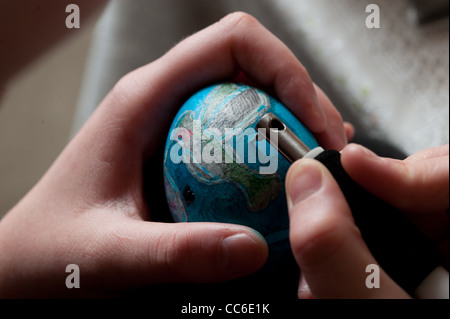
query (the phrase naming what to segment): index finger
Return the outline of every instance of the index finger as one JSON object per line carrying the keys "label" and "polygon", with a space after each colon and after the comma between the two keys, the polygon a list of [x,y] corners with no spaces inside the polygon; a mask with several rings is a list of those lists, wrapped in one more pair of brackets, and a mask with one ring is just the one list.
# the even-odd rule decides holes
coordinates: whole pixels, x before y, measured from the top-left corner
{"label": "index finger", "polygon": [[[161,58],[132,72],[123,78],[117,87],[122,89],[118,99],[127,102],[126,117],[136,120],[142,125],[132,125],[136,128],[151,122],[153,127],[147,128],[146,145],[151,148],[156,136],[167,127],[181,103],[190,94],[208,84],[233,78],[241,70],[246,76],[262,86],[273,88],[278,98],[314,133],[325,132],[331,141],[333,133],[325,131],[327,127],[327,121],[339,122],[332,127],[339,127],[343,131],[342,119],[333,115],[330,119],[318,99],[312,82],[306,70],[291,51],[276,37],[267,30],[255,18],[243,13],[234,13],[209,27],[182,41]],[[321,139],[327,140],[326,136]]]}
{"label": "index finger", "polygon": [[404,211],[417,213],[432,212],[448,210],[449,204],[449,163],[448,146],[425,150],[403,161],[389,158],[382,158],[362,146],[354,144],[350,144],[342,150],[342,164],[350,176],[360,185],[372,193],[396,207]]}

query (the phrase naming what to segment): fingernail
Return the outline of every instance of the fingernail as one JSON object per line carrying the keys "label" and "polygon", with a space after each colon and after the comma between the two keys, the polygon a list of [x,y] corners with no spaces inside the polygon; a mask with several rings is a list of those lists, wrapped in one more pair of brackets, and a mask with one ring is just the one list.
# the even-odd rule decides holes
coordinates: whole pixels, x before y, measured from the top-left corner
{"label": "fingernail", "polygon": [[264,240],[262,235],[257,236],[255,235],[254,237],[244,233],[240,233],[224,238],[222,242],[222,258],[225,269],[229,272],[237,274],[247,274],[255,271],[261,267],[265,258],[264,246],[261,241]]}
{"label": "fingernail", "polygon": [[315,193],[319,190],[322,184],[322,175],[319,169],[312,165],[304,165],[295,171],[294,170],[294,175],[290,176],[289,183],[287,186],[287,199],[289,208],[290,208],[309,197]]}

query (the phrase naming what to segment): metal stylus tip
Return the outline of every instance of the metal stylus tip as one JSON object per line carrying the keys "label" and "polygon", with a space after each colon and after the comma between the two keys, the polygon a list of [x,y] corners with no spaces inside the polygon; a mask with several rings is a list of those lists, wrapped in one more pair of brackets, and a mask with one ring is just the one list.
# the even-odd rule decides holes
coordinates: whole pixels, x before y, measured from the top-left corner
{"label": "metal stylus tip", "polygon": [[[303,158],[311,149],[297,137],[285,124],[272,113],[267,113],[257,122],[256,126],[259,135],[261,135],[268,141],[283,155],[292,163],[298,159]],[[271,140],[271,134],[276,134],[278,137]]]}

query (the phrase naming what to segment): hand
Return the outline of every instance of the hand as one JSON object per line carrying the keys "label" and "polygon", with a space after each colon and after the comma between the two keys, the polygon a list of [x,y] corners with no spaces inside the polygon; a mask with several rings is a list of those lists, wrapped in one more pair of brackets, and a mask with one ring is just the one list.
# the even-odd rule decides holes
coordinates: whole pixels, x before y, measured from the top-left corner
{"label": "hand", "polygon": [[[8,297],[39,296],[96,296],[120,293],[128,289],[163,282],[208,282],[231,279],[254,272],[264,264],[268,254],[266,242],[254,231],[244,226],[213,223],[153,223],[142,191],[142,170],[144,163],[153,156],[160,141],[166,138],[165,133],[178,109],[189,95],[213,82],[231,80],[240,72],[259,86],[273,89],[276,94],[318,137],[322,145],[339,149],[347,143],[341,116],[321,91],[317,92],[306,71],[288,48],[249,15],[236,13],[184,40],[161,58],[124,76],[106,97],[89,120],[37,184],[0,222],[0,295]],[[80,271],[80,289],[66,289],[65,284],[67,264],[78,264]]]}
{"label": "hand", "polygon": [[[287,190],[291,223],[290,238],[295,258],[301,270],[301,277],[298,294],[300,298],[411,298],[384,271],[380,270],[380,289],[368,289],[365,285],[366,276],[365,269],[368,264],[376,264],[375,260],[369,251],[353,221],[351,212],[337,184],[324,166],[316,160],[304,159],[292,164],[287,177]],[[437,244],[448,261],[449,158],[449,145],[428,149],[417,153],[403,161],[380,157],[361,146],[350,144],[342,150],[342,165],[353,180],[377,196],[403,211]]]}

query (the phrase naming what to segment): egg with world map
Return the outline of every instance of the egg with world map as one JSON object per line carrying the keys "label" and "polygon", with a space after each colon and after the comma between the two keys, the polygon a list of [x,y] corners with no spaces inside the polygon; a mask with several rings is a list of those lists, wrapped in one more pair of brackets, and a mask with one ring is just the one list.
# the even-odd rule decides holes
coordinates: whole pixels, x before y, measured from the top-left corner
{"label": "egg with world map", "polygon": [[269,256],[264,269],[270,270],[271,266],[292,256],[289,243],[289,220],[285,189],[285,180],[290,162],[257,132],[256,123],[267,113],[272,113],[285,124],[311,149],[317,147],[318,143],[302,123],[282,104],[276,99],[255,87],[236,83],[220,83],[203,89],[191,96],[182,106],[174,119],[165,145],[164,164],[164,182],[167,201],[172,216],[175,222],[214,222],[240,224],[253,228],[265,238],[269,248]]}

